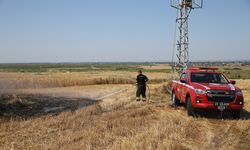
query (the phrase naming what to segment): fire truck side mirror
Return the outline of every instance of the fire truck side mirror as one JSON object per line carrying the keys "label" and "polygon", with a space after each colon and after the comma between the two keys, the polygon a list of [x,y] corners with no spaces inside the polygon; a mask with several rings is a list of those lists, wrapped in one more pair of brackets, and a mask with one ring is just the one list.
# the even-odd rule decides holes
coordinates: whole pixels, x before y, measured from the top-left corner
{"label": "fire truck side mirror", "polygon": [[187,83],[187,81],[183,79],[181,79],[180,82],[183,83]]}
{"label": "fire truck side mirror", "polygon": [[230,83],[234,85],[236,84],[236,81],[234,80],[230,80]]}

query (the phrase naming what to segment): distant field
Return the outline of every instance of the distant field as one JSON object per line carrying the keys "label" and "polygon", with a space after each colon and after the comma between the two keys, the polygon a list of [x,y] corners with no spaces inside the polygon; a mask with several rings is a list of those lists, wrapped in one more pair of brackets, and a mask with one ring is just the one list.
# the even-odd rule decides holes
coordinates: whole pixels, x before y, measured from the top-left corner
{"label": "distant field", "polygon": [[165,72],[167,73],[171,71],[171,67],[162,67],[167,65],[157,65],[153,63],[152,64],[148,63],[143,64],[139,64],[133,63],[135,64],[125,63],[112,63],[102,64],[97,63],[87,64],[89,63],[83,64],[70,64],[64,63],[52,64],[48,64],[44,63],[46,64],[0,64],[0,71],[3,72],[77,72],[98,71],[129,71],[133,72],[138,70],[139,69],[143,69],[144,71],[151,72]]}
{"label": "distant field", "polygon": [[159,83],[166,82],[170,77],[170,66],[166,64],[148,64],[150,65],[142,64],[2,64],[0,67],[0,89],[23,88],[38,88],[57,87],[80,86],[86,85],[107,84],[134,84],[138,69],[142,69],[146,73],[150,80],[150,83]]}
{"label": "distant field", "polygon": [[[47,63],[41,64],[43,63],[39,64],[0,64],[0,72],[7,72],[30,73],[35,73],[39,74],[48,73],[69,73],[84,72],[82,73],[91,72],[116,71],[136,72],[138,69],[142,69],[144,72],[153,73],[171,73],[171,67],[169,64],[165,64],[161,63],[162,64],[152,63],[103,63],[105,64],[99,63],[71,63]],[[231,64],[215,64],[216,67],[220,68],[220,71],[226,74],[228,78],[235,79],[250,79],[250,65],[248,64],[233,64],[229,63]],[[207,66],[206,62],[203,64],[199,64],[197,65],[203,66]]]}
{"label": "distant field", "polygon": [[219,68],[221,68],[220,70],[225,74],[226,74],[228,78],[235,79],[250,79],[250,66],[240,66],[242,67],[236,66],[237,67],[233,66],[223,67],[225,66]]}

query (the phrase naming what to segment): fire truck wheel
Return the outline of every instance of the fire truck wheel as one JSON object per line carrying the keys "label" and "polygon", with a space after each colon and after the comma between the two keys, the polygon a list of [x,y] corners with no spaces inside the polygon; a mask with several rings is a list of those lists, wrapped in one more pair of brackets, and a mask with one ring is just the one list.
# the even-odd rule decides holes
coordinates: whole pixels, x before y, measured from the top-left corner
{"label": "fire truck wheel", "polygon": [[195,109],[193,107],[191,103],[190,97],[187,97],[186,104],[187,108],[187,112],[188,116],[191,116],[196,117]]}
{"label": "fire truck wheel", "polygon": [[171,98],[172,102],[171,100],[173,106],[179,106],[180,105],[180,101],[177,99],[174,91],[172,91],[172,95]]}

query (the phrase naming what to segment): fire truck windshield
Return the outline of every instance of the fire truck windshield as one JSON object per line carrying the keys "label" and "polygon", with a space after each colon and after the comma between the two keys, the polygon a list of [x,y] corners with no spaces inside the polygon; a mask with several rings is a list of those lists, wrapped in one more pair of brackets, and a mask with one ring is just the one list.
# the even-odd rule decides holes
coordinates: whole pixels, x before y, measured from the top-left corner
{"label": "fire truck windshield", "polygon": [[206,83],[218,83],[225,84],[229,83],[228,81],[223,74],[215,73],[191,73],[191,82]]}

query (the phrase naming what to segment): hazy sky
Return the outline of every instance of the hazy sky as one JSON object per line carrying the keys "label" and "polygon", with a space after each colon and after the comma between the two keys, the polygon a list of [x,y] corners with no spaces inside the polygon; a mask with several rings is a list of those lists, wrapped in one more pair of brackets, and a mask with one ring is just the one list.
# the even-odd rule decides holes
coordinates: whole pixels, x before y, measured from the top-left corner
{"label": "hazy sky", "polygon": [[[169,6],[169,0],[0,0],[0,63],[19,62],[77,62],[130,61],[171,61],[174,39],[175,20],[177,11]],[[250,60],[250,0],[204,0],[204,8],[192,11],[189,22],[190,40],[190,61],[215,60]]]}

